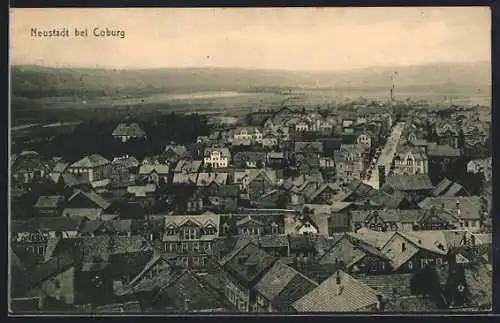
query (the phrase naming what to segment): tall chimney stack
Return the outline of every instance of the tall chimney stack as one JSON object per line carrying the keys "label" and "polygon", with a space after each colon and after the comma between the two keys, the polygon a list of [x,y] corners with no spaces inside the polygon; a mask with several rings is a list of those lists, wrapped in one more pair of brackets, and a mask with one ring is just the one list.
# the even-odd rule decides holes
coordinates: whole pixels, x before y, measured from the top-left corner
{"label": "tall chimney stack", "polygon": [[338,269],[337,271],[336,282],[336,294],[337,296],[341,295],[342,291],[342,286],[340,277],[340,273]]}
{"label": "tall chimney stack", "polygon": [[378,165],[379,179],[379,189],[385,184],[386,178],[386,174],[385,167],[384,165],[380,165],[379,167]]}

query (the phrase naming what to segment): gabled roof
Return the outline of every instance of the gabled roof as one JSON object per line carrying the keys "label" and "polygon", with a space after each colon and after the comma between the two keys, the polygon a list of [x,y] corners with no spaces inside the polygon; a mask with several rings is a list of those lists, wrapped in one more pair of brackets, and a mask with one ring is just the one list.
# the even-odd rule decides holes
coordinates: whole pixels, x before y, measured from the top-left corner
{"label": "gabled roof", "polygon": [[447,178],[445,178],[439,182],[431,193],[431,196],[435,196],[434,197],[442,195],[448,190],[453,183],[452,181]]}
{"label": "gabled roof", "polygon": [[243,151],[236,153],[233,158],[234,161],[238,161],[238,162],[242,161],[259,162],[265,162],[266,158],[266,152],[250,151]]}
{"label": "gabled roof", "polygon": [[409,295],[407,296],[399,297],[393,300],[384,306],[384,311],[387,312],[404,313],[411,312],[436,312],[440,311],[435,300],[432,296],[420,295]]}
{"label": "gabled roof", "polygon": [[221,264],[228,272],[239,280],[244,286],[253,286],[261,276],[263,274],[273,265],[277,258],[258,248],[254,243],[250,242],[240,249],[235,252],[230,254],[221,260]]}
{"label": "gabled roof", "polygon": [[127,168],[132,168],[137,167],[141,164],[140,163],[135,157],[131,156],[124,158],[115,158],[112,162],[113,165],[122,165]]}
{"label": "gabled roof", "polygon": [[146,134],[142,128],[136,123],[119,123],[115,129],[112,134],[114,136],[125,136],[136,137],[136,138],[140,137],[144,137]]}
{"label": "gabled roof", "polygon": [[64,200],[64,196],[57,195],[54,195],[50,196],[40,196],[37,201],[34,207],[37,208],[55,208],[59,207]]}
{"label": "gabled roof", "polygon": [[139,174],[142,175],[147,175],[152,173],[155,172],[160,175],[168,175],[169,171],[169,167],[168,165],[158,164],[154,164],[152,165],[144,165],[140,166],[139,170]]}
{"label": "gabled roof", "polygon": [[430,143],[428,146],[427,151],[428,156],[443,157],[458,157],[462,154],[461,153],[460,149],[454,148],[448,145],[438,145],[434,143]]}
{"label": "gabled roof", "polygon": [[395,189],[401,191],[411,191],[428,190],[432,190],[434,187],[428,175],[424,174],[417,174],[415,175],[400,175],[388,176],[386,179],[386,183]]}
{"label": "gabled roof", "polygon": [[195,274],[189,270],[185,270],[160,290],[153,300],[153,303],[159,302],[165,298],[167,299],[167,303],[171,306],[173,311],[185,312],[184,304],[185,300],[189,300],[189,310],[201,310],[218,309],[222,307],[218,293],[214,289]]}
{"label": "gabled roof", "polygon": [[25,221],[12,221],[11,230],[13,233],[30,232],[47,231],[51,232],[62,231],[78,231],[80,227],[84,222],[85,218],[81,217],[35,217]]}
{"label": "gabled roof", "polygon": [[220,152],[222,157],[230,158],[230,152],[228,148],[224,148],[208,147],[209,148],[205,148],[204,155],[206,157],[210,157],[212,152]]}
{"label": "gabled roof", "polygon": [[87,237],[80,237],[73,240],[79,245],[79,249],[82,259],[82,271],[89,271],[100,270],[107,267],[110,262],[109,257],[113,254],[121,254],[145,251],[151,248],[147,241],[143,237],[138,235],[129,236],[117,236],[101,235],[103,236]]}
{"label": "gabled roof", "polygon": [[93,191],[89,191],[75,190],[74,193],[68,200],[70,202],[78,196],[80,195],[83,196],[88,199],[95,204],[105,210],[105,209],[109,208],[111,204],[103,198],[98,194]]}
{"label": "gabled roof", "polygon": [[483,203],[480,196],[471,196],[467,197],[430,197],[426,198],[417,205],[423,209],[432,209],[433,207],[438,209],[442,208],[447,210],[456,215],[462,219],[474,219],[478,220],[482,217],[483,209]]}
{"label": "gabled roof", "polygon": [[110,161],[102,156],[97,154],[92,154],[94,155],[87,156],[76,162],[70,165],[71,168],[92,168],[102,166],[111,163]]}
{"label": "gabled roof", "polygon": [[61,215],[63,216],[72,217],[84,217],[90,220],[95,220],[100,219],[103,213],[103,210],[99,208],[67,208],[62,211]]}
{"label": "gabled roof", "polygon": [[198,174],[197,183],[196,181],[197,186],[207,186],[213,183],[215,183],[220,186],[221,185],[225,185],[227,182],[229,175],[228,173],[223,173],[216,172],[212,173],[200,173]]}
{"label": "gabled roof", "polygon": [[70,250],[66,250],[60,254],[56,257],[52,258],[28,271],[26,276],[28,280],[28,286],[32,288],[36,287],[51,278],[57,275],[62,273],[70,268],[75,265],[75,260],[74,255]]}
{"label": "gabled roof", "polygon": [[269,301],[276,307],[283,311],[288,311],[290,305],[299,298],[303,296],[317,286],[317,284],[302,274],[291,267],[278,260],[269,270],[255,286],[255,290]]}
{"label": "gabled roof", "polygon": [[321,187],[308,197],[309,200],[312,201],[315,199],[327,189],[330,189],[336,192],[340,189],[337,183],[326,183],[321,186]]}
{"label": "gabled roof", "polygon": [[335,264],[336,262],[343,263],[348,268],[354,265],[361,260],[367,255],[372,255],[384,260],[389,260],[377,247],[369,244],[351,235],[346,235],[339,240],[319,259],[319,263],[328,264]]}
{"label": "gabled roof", "polygon": [[397,299],[408,296],[412,295],[411,288],[411,282],[413,278],[413,273],[408,273],[402,274],[390,273],[392,274],[380,275],[367,275],[357,278],[361,281],[383,295],[384,298],[389,299]]}
{"label": "gabled roof", "polygon": [[106,305],[98,306],[95,308],[96,313],[138,313],[136,314],[143,312],[143,311],[140,305],[139,301],[127,301],[129,302],[121,303],[115,303]]}
{"label": "gabled roof", "polygon": [[137,197],[144,197],[148,194],[156,192],[157,188],[155,184],[146,184],[148,185],[128,186],[127,189],[127,193],[133,195]]}
{"label": "gabled roof", "polygon": [[295,142],[294,149],[295,153],[301,153],[305,151],[311,150],[320,153],[324,152],[323,151],[323,143],[321,142]]}
{"label": "gabled roof", "polygon": [[183,159],[178,162],[175,168],[174,173],[178,173],[187,172],[187,173],[198,172],[201,166],[202,162],[203,161],[197,160],[185,160]]}
{"label": "gabled roof", "polygon": [[[331,276],[310,292],[295,302],[292,306],[299,312],[348,312],[369,311],[377,304],[378,300],[376,291],[360,281],[355,279],[346,273],[339,270],[338,273]],[[342,288],[340,295],[336,295],[337,281],[339,277]]]}
{"label": "gabled roof", "polygon": [[172,152],[179,157],[183,157],[190,153],[188,151],[188,150],[185,146],[181,145],[176,145],[172,144],[170,145],[166,145],[165,149],[164,150],[165,154],[167,152]]}

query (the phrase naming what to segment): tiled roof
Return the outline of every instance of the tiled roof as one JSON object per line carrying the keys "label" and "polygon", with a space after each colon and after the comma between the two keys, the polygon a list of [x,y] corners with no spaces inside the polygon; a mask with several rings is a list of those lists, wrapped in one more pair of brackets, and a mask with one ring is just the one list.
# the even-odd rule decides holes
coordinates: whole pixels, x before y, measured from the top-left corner
{"label": "tiled roof", "polygon": [[348,235],[353,237],[377,248],[380,249],[387,243],[394,233],[395,232],[380,232],[367,229],[365,230],[362,228],[355,233],[349,232]]}
{"label": "tiled roof", "polygon": [[67,208],[62,211],[62,216],[77,217],[84,217],[90,220],[94,220],[101,219],[102,214],[104,210],[97,208]]}
{"label": "tiled roof", "polygon": [[197,182],[198,177],[198,173],[187,173],[189,174],[181,173],[174,173],[173,179],[172,182],[174,184],[187,184],[191,183],[196,184]]}
{"label": "tiled roof", "polygon": [[147,175],[152,173],[155,172],[160,175],[168,175],[169,171],[169,165],[155,164],[153,165],[142,165],[139,170],[139,174],[142,175]]}
{"label": "tiled roof", "polygon": [[257,279],[269,268],[273,265],[277,258],[260,249],[253,243],[249,243],[242,247],[221,260],[221,264],[229,273],[237,278],[243,285],[248,286],[255,284]]}
{"label": "tiled roof", "polygon": [[300,273],[297,273],[288,283],[286,287],[282,289],[280,293],[276,296],[272,302],[273,307],[277,309],[281,312],[290,312],[294,311],[292,304],[299,299],[311,291],[319,285],[307,277]]}
{"label": "tiled roof", "polygon": [[51,196],[40,196],[37,201],[34,207],[37,208],[57,208],[64,200],[64,196],[57,195],[53,195]]}
{"label": "tiled roof", "polygon": [[[482,204],[481,197],[477,196],[471,196],[467,197],[429,197],[420,202],[418,206],[423,209],[430,209],[434,207],[438,209],[443,208],[450,211],[454,214],[456,214],[462,219],[475,219],[479,220],[482,216],[483,211],[482,208],[483,208]],[[458,212],[457,203],[458,202],[460,212]]]}
{"label": "tiled roof", "polygon": [[295,142],[294,151],[297,153],[302,153],[310,149],[312,151],[317,151],[318,153],[322,153],[323,151],[323,143],[321,142]]}
{"label": "tiled roof", "polygon": [[270,159],[280,159],[284,158],[284,153],[282,152],[270,152],[267,154],[267,158]]}
{"label": "tiled roof", "polygon": [[181,145],[166,145],[165,150],[164,148],[164,153],[171,152],[172,152],[179,157],[183,157],[190,153],[188,151],[188,150],[185,146]]}
{"label": "tiled roof", "polygon": [[197,183],[196,181],[197,186],[207,186],[214,182],[218,184],[219,185],[225,185],[227,182],[229,176],[228,173],[220,173],[216,172],[218,173],[199,173],[198,176]]}
{"label": "tiled roof", "polygon": [[491,305],[493,302],[493,280],[492,276],[493,274],[491,268],[485,264],[481,263],[474,263],[464,268],[465,281],[468,289],[471,294],[471,299],[476,305],[481,306]]}
{"label": "tiled roof", "polygon": [[127,193],[132,194],[137,197],[145,197],[148,193],[152,193],[156,192],[157,188],[155,184],[146,184],[148,185],[132,186],[128,186],[127,189]]}
{"label": "tiled roof", "polygon": [[139,166],[140,164],[140,163],[135,157],[131,156],[124,158],[118,158],[113,160],[112,163],[114,165],[122,165],[127,168],[134,168]]}
{"label": "tiled roof", "polygon": [[237,152],[233,157],[234,161],[240,161],[265,162],[266,158],[266,152],[248,151]]}
{"label": "tiled roof", "polygon": [[154,298],[153,303],[160,302],[166,297],[168,301],[168,304],[172,306],[174,311],[185,311],[184,304],[185,300],[189,300],[189,310],[197,310],[216,309],[222,307],[217,291],[189,270],[186,270],[173,279],[168,285],[161,289],[157,296]]}
{"label": "tiled roof", "polygon": [[446,145],[442,145],[430,144],[427,149],[427,153],[430,157],[434,156],[441,157],[459,157],[461,154],[460,149],[454,148],[450,146]]}
{"label": "tiled roof", "polygon": [[174,171],[176,173],[188,172],[189,173],[195,172],[195,173],[199,171],[200,167],[201,167],[202,161],[198,160],[180,160],[177,164]]}
{"label": "tiled roof", "polygon": [[45,231],[49,231],[53,232],[60,231],[78,231],[80,227],[84,221],[84,217],[35,217],[25,221],[12,221],[11,230],[13,233]]}
{"label": "tiled roof", "polygon": [[453,183],[452,181],[447,178],[444,178],[443,180],[439,182],[431,193],[431,197],[432,196],[436,197],[444,194],[450,187]]}
{"label": "tiled roof", "polygon": [[68,269],[75,264],[74,254],[69,250],[66,251],[51,259],[41,264],[30,270],[27,274],[28,283],[30,287],[35,287],[52,277],[63,272]]}
{"label": "tiled roof", "polygon": [[53,168],[52,168],[51,172],[54,173],[61,173],[65,171],[68,168],[69,164],[70,163],[62,162],[57,162]]}
{"label": "tiled roof", "polygon": [[262,295],[269,301],[273,301],[275,297],[279,295],[280,292],[285,289],[289,282],[293,279],[295,275],[299,274],[296,270],[289,266],[284,264],[278,260],[274,264],[267,272],[259,281],[254,287],[256,291]]}
{"label": "tiled roof", "polygon": [[124,123],[120,123],[115,129],[112,134],[114,136],[122,136],[139,137],[143,137],[146,135],[143,129],[136,123],[129,123],[131,124]]}
{"label": "tiled roof", "polygon": [[413,278],[413,274],[399,274],[393,273],[386,275],[367,275],[358,277],[358,279],[378,292],[382,294],[385,299],[391,299],[395,298],[397,299],[408,296],[412,295],[411,290],[411,282]]}
{"label": "tiled roof", "polygon": [[368,220],[372,215],[378,215],[379,218],[385,221],[390,222],[413,223],[420,220],[424,216],[424,212],[425,211],[421,210],[386,209],[388,210],[355,210],[351,211],[352,217],[352,222],[364,222]]}
{"label": "tiled roof", "polygon": [[111,162],[102,156],[97,154],[92,154],[94,155],[87,156],[78,161],[70,165],[71,168],[92,168],[102,166],[110,163]]}
{"label": "tiled roof", "polygon": [[99,306],[98,305],[95,309],[96,313],[103,313],[101,314],[110,313],[141,313],[142,311],[139,301],[128,301],[130,302],[121,303],[117,303]]}
{"label": "tiled roof", "polygon": [[401,235],[405,237],[409,241],[419,248],[435,253],[439,255],[446,255],[448,252],[448,248],[447,244],[446,239],[442,231],[434,230],[428,231],[422,231],[402,232]]}
{"label": "tiled roof", "polygon": [[449,188],[444,194],[444,196],[451,197],[453,197],[457,195],[460,191],[464,190],[464,187],[461,185],[457,183],[453,183]]}
{"label": "tiled roof", "polygon": [[281,234],[272,234],[270,235],[265,235],[259,236],[259,243],[262,248],[269,248],[288,247],[289,245],[289,241],[287,235]]}
{"label": "tiled roof", "polygon": [[432,190],[434,187],[429,177],[425,174],[418,174],[416,175],[402,175],[388,176],[386,179],[386,183],[392,187],[397,190],[404,191],[429,190]]}
{"label": "tiled roof", "polygon": [[330,189],[336,192],[340,189],[339,188],[338,184],[334,183],[325,183],[314,192],[308,196],[308,198],[311,202],[312,201],[321,194],[327,189]]}
{"label": "tiled roof", "polygon": [[[303,297],[296,301],[292,306],[299,312],[348,312],[369,311],[376,306],[378,300],[376,291],[360,281],[355,279],[343,271],[339,271],[338,274],[333,275]],[[339,277],[341,286],[342,286],[340,295],[336,295],[337,283],[337,277]]]}
{"label": "tiled roof", "polygon": [[148,250],[143,250],[132,252],[123,253],[119,253],[110,254],[108,258],[109,264],[107,268],[111,274],[115,277],[125,277],[135,276],[139,274],[149,262],[154,252],[150,249]]}
{"label": "tiled roof", "polygon": [[103,235],[105,236],[85,237],[78,238],[76,242],[80,245],[80,250],[82,257],[82,271],[88,271],[105,268],[109,263],[109,257],[113,254],[119,254],[135,252],[146,250],[150,247],[143,237],[138,235],[129,237],[119,236],[113,236]]}
{"label": "tiled roof", "polygon": [[70,201],[77,197],[78,195],[82,195],[94,203],[98,206],[105,210],[105,209],[109,208],[111,204],[107,201],[101,196],[95,192],[93,191],[89,191],[75,190],[73,195],[67,200]]}
{"label": "tiled roof", "polygon": [[380,208],[382,207],[386,209],[398,209],[403,202],[406,198],[406,194],[404,192],[393,190],[391,194],[383,191],[383,189],[390,187],[386,183],[379,192],[375,191],[375,195],[371,196],[369,203],[371,205]]}
{"label": "tiled roof", "polygon": [[386,304],[384,308],[384,312],[406,313],[409,312],[436,312],[440,311],[435,301],[432,296],[418,295],[411,295],[397,298]]}

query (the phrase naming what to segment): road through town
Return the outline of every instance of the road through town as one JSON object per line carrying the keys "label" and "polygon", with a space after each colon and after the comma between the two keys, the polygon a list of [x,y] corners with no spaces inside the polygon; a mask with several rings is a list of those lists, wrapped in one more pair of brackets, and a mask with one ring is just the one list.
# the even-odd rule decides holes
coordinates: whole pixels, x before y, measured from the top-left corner
{"label": "road through town", "polygon": [[404,122],[399,122],[392,128],[391,133],[384,147],[381,152],[379,157],[369,178],[363,182],[369,185],[376,189],[379,189],[379,175],[378,166],[385,166],[386,174],[389,172],[391,164],[403,131],[405,124]]}

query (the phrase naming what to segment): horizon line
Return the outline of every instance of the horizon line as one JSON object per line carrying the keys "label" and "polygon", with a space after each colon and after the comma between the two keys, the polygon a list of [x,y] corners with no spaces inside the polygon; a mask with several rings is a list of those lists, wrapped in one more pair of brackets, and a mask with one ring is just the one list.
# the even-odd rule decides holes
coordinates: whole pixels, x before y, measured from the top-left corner
{"label": "horizon line", "polygon": [[419,67],[434,65],[445,65],[478,64],[483,64],[487,63],[491,66],[491,60],[479,60],[475,61],[438,61],[410,64],[397,64],[387,65],[389,64],[360,67],[322,70],[314,69],[309,70],[301,69],[290,69],[258,67],[246,67],[212,66],[177,66],[149,67],[122,67],[118,68],[114,67],[107,67],[73,66],[56,66],[36,64],[10,64],[10,68],[17,67],[35,67],[51,69],[69,69],[92,70],[117,71],[141,71],[164,70],[200,70],[204,69],[215,70],[236,70],[259,71],[268,71],[298,73],[329,73],[357,71],[373,69],[396,68]]}

